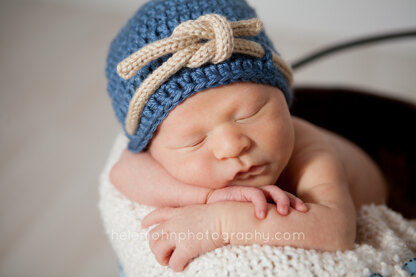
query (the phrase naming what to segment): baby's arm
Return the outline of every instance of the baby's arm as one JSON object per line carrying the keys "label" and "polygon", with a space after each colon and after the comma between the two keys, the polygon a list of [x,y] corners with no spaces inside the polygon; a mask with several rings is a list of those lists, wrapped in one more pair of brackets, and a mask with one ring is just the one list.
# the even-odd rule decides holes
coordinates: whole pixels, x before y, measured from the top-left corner
{"label": "baby's arm", "polygon": [[[193,258],[227,244],[236,245],[247,245],[256,244],[278,246],[288,246],[327,251],[346,250],[352,248],[355,238],[355,214],[349,209],[344,209],[333,205],[325,206],[325,200],[321,199],[322,193],[319,189],[304,195],[319,203],[309,203],[309,213],[302,213],[292,209],[288,216],[282,216],[278,214],[273,204],[268,204],[268,213],[265,219],[259,220],[252,215],[250,203],[236,202],[221,202],[205,205],[195,205],[178,208],[160,208],[149,214],[141,223],[144,228],[156,224],[159,224],[149,232],[150,247],[157,261],[163,265],[168,265],[175,271],[182,271]],[[188,234],[188,236],[178,240],[178,234]],[[196,234],[204,234],[203,239],[195,239]],[[343,194],[334,190],[326,195]],[[173,236],[166,236],[162,234],[176,234]],[[332,203],[335,198],[327,202]]]}
{"label": "baby's arm", "polygon": [[[287,217],[278,214],[274,205],[268,203],[268,213],[265,219],[259,220],[252,215],[252,208],[250,204],[241,202],[221,202],[205,205],[195,205],[179,208],[164,208],[158,209],[149,214],[142,222],[143,227],[159,224],[149,233],[150,247],[158,262],[164,265],[169,265],[174,271],[182,271],[190,260],[202,254],[228,244],[235,245],[247,245],[256,244],[278,246],[288,246],[327,251],[346,250],[351,249],[355,240],[355,211],[348,191],[344,185],[319,185],[304,191],[302,195],[308,203],[309,209],[308,213],[303,213],[292,209]],[[192,236],[199,233],[206,234],[202,239],[196,239]],[[190,234],[188,237],[179,240],[177,234]],[[163,234],[176,234],[176,236],[163,236]]]}
{"label": "baby's arm", "polygon": [[267,200],[274,201],[277,205],[279,213],[283,215],[287,214],[289,205],[305,213],[307,208],[300,199],[289,193],[282,190],[274,185],[270,185],[257,188],[245,186],[233,186],[233,185],[215,190],[183,183],[169,175],[164,168],[147,153],[134,154],[126,150],[121,155],[120,159],[110,172],[110,180],[115,187],[127,197],[131,200],[142,204],[161,207],[173,207],[197,204],[212,203],[222,201],[248,201],[254,204],[256,216],[263,219],[267,211]]}
{"label": "baby's arm", "polygon": [[146,152],[134,154],[125,149],[119,160],[110,171],[110,180],[113,185],[128,198],[133,201],[146,205],[159,207],[166,206],[171,207],[184,206],[188,205],[206,203],[208,195],[211,191],[210,189],[186,184],[177,180],[167,173],[163,167],[158,163]]}

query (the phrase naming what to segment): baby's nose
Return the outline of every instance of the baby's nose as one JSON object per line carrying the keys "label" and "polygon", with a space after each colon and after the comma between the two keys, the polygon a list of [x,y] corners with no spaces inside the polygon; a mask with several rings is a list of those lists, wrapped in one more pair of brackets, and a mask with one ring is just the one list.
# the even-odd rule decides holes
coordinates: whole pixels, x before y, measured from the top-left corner
{"label": "baby's nose", "polygon": [[238,126],[227,125],[222,127],[215,135],[213,146],[213,152],[217,159],[235,158],[241,155],[249,149],[252,143],[250,137],[239,129]]}

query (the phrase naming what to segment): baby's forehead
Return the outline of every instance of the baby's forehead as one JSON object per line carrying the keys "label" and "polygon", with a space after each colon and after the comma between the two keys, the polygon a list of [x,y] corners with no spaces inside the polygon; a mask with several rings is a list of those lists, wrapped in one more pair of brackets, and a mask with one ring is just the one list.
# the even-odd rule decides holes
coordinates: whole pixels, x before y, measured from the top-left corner
{"label": "baby's forehead", "polygon": [[202,131],[207,125],[212,124],[214,120],[223,121],[235,116],[238,117],[248,115],[253,112],[259,107],[268,102],[270,98],[279,95],[279,100],[277,105],[286,105],[285,99],[281,91],[274,87],[264,85],[247,83],[237,83],[232,85],[215,88],[199,92],[188,98],[182,103],[173,109],[162,122],[160,128],[167,132],[185,133]]}
{"label": "baby's forehead", "polygon": [[199,92],[188,98],[170,112],[163,122],[166,122],[174,124],[175,121],[180,121],[184,120],[189,121],[194,121],[203,120],[211,116],[226,113],[232,112],[240,108],[249,107],[265,101],[269,94],[264,90],[262,85],[254,85],[242,83],[243,84],[236,84],[214,88]]}

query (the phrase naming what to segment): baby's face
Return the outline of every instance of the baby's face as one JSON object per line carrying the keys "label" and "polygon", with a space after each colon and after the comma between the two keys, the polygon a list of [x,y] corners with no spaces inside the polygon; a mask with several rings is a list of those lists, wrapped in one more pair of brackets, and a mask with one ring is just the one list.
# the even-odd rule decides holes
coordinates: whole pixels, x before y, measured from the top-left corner
{"label": "baby's face", "polygon": [[294,132],[290,115],[282,92],[277,88],[264,85],[248,83],[236,83],[231,85],[210,89],[200,92],[189,98],[172,110],[167,117],[159,126],[149,148],[151,154],[172,176],[181,181],[189,184],[212,188],[220,188],[229,185],[239,185],[256,187],[274,184],[284,168],[287,164],[293,150],[294,138]]}

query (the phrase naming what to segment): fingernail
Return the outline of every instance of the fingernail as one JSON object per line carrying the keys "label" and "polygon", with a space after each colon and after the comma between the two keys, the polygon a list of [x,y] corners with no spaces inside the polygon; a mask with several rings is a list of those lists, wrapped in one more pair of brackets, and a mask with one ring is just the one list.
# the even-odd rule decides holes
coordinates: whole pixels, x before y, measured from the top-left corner
{"label": "fingernail", "polygon": [[286,215],[287,213],[287,208],[285,207],[280,207],[279,210],[280,213]]}
{"label": "fingernail", "polygon": [[259,211],[258,215],[260,219],[261,218],[264,218],[265,216],[265,212],[263,211]]}

